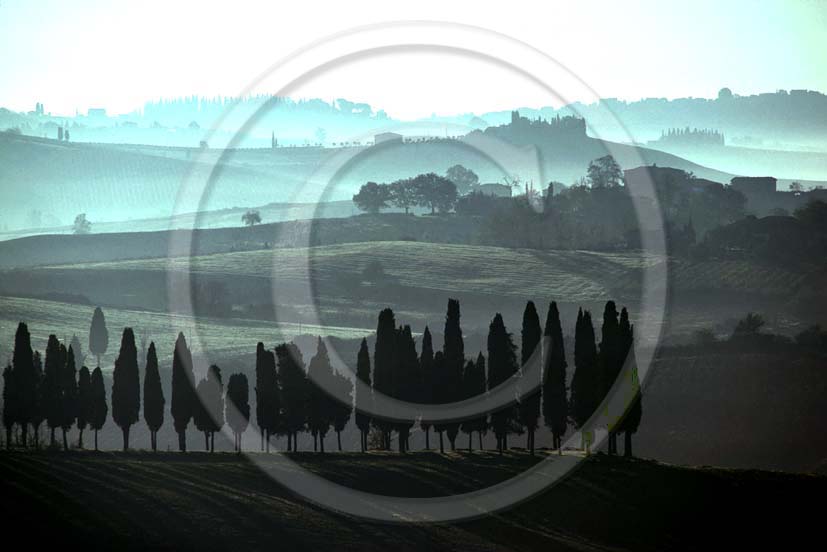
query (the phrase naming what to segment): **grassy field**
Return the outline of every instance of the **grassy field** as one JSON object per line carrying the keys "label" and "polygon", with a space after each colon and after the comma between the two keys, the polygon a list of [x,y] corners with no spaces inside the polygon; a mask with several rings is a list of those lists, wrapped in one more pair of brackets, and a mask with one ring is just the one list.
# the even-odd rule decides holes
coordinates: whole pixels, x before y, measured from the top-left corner
{"label": "grassy field", "polygon": [[[314,320],[309,315],[315,308],[325,326],[374,327],[376,314],[388,305],[416,329],[441,322],[448,297],[458,297],[463,304],[464,329],[484,333],[494,312],[502,312],[508,324],[517,324],[526,300],[559,301],[563,318],[573,323],[579,306],[600,312],[603,302],[612,299],[638,313],[645,267],[668,270],[670,303],[668,332],[672,335],[688,335],[697,328],[710,327],[723,334],[731,331],[735,321],[749,311],[759,311],[783,331],[793,332],[804,324],[790,315],[785,306],[808,275],[802,271],[741,260],[699,261],[658,257],[635,252],[550,251],[409,241],[380,241],[234,252],[183,258],[156,258],[58,265],[9,273],[6,295],[16,295],[18,287],[36,294],[70,289],[89,298],[94,303],[165,310],[167,278],[188,268],[196,276],[225,283],[230,303],[237,305],[280,305],[283,319],[294,322]],[[371,262],[379,262],[385,275],[375,281],[367,281],[362,274]],[[309,275],[313,298],[301,296]]]}
{"label": "grassy field", "polygon": [[[232,454],[50,453],[1,452],[0,457],[2,518],[7,528],[21,532],[29,543],[129,549],[346,550],[679,550],[766,547],[779,542],[788,550],[806,542],[821,512],[816,505],[827,489],[827,478],[752,471],[678,468],[652,462],[595,456],[551,490],[511,510],[472,521],[437,525],[394,525],[372,523],[335,513],[303,501],[267,477],[247,459]],[[400,496],[439,496],[470,491],[508,479],[530,466],[534,460],[523,454],[450,454],[416,453],[405,457],[376,453],[367,455],[343,454],[321,456],[307,453],[292,456],[305,467],[329,479],[362,490]]]}
{"label": "grassy field", "polygon": [[[187,316],[127,309],[105,308],[105,315],[110,334],[108,352],[100,359],[103,370],[111,369],[118,352],[122,327],[132,327],[138,339],[144,331],[150,340],[155,340],[159,357],[165,364],[171,361],[175,337],[182,331],[189,338],[196,329],[203,345],[213,355],[229,357],[253,353],[258,340],[271,346],[280,341],[289,340],[299,333],[317,334],[346,338],[362,337],[372,330],[362,328],[322,327],[285,323],[278,325],[257,320],[196,318]],[[0,359],[10,358],[18,322],[25,321],[31,334],[33,347],[43,354],[49,334],[55,334],[60,340],[71,339],[72,335],[77,334],[85,350],[88,343],[88,330],[94,308],[89,306],[34,299],[5,297],[0,296]]]}
{"label": "grassy field", "polygon": [[587,251],[544,251],[484,246],[393,241],[384,241],[270,250],[247,251],[168,260],[164,258],[54,266],[58,269],[87,270],[140,270],[157,271],[182,269],[188,262],[192,272],[230,276],[252,276],[285,279],[298,278],[307,271],[308,262],[314,278],[320,281],[359,276],[369,261],[380,261],[386,274],[404,286],[453,292],[494,293],[501,295],[567,297],[574,301],[604,298],[611,289],[630,290],[639,289],[642,268],[668,262],[673,284],[681,290],[727,290],[768,294],[783,293],[793,287],[803,276],[795,271],[744,260],[708,261],[670,260],[637,252],[608,253]]}

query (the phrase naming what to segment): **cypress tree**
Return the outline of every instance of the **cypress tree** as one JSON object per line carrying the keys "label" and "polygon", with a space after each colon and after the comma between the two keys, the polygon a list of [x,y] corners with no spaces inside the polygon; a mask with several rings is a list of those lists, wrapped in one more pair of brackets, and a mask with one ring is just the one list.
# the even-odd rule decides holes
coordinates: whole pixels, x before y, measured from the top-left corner
{"label": "cypress tree", "polygon": [[45,411],[43,378],[43,365],[39,351],[34,351],[33,359],[33,363],[36,381],[35,407],[33,417],[31,421],[33,429],[33,435],[35,447],[39,447],[39,430],[45,418]]}
{"label": "cypress tree", "polygon": [[[365,409],[370,403],[372,399],[370,394],[361,393],[357,390],[355,399],[356,409],[355,422],[360,432],[360,443],[361,451],[366,452],[368,445],[367,440],[371,422],[370,416]],[[366,339],[363,338],[357,357],[357,364],[356,377],[369,389],[371,386],[371,373],[370,356]]]}
{"label": "cypress tree", "polygon": [[[479,352],[476,363],[476,379],[480,380],[476,388],[480,390],[480,394],[487,392],[487,382],[486,359],[482,352]],[[488,425],[488,415],[484,413],[476,420],[476,430],[478,433],[478,441],[479,449],[483,451],[483,436],[487,433]]]}
{"label": "cypress tree", "polygon": [[[416,345],[409,324],[397,329],[397,357],[396,373],[394,377],[394,397],[404,401],[413,402],[417,401],[418,389],[419,361],[416,349]],[[395,423],[399,438],[399,451],[404,454],[408,449],[409,434],[415,420],[402,420]]]}
{"label": "cypress tree", "polygon": [[12,443],[12,431],[17,418],[16,410],[17,406],[15,403],[17,395],[13,374],[12,364],[8,364],[3,373],[4,386],[3,393],[3,422],[6,432],[6,447],[11,449]]}
{"label": "cypress tree", "polygon": [[265,441],[267,451],[269,453],[271,436],[277,432],[279,423],[280,400],[278,390],[275,355],[272,351],[265,349],[264,344],[259,342],[257,346],[256,359],[256,385],[255,389],[256,399],[256,419],[261,435],[261,450],[265,451]]}
{"label": "cypress tree", "polygon": [[306,421],[306,412],[307,382],[304,363],[301,353],[297,346],[292,343],[286,344],[284,343],[276,347],[276,354],[278,365],[278,378],[281,385],[282,429],[288,439],[288,451],[297,451],[297,433],[304,430]]}
{"label": "cypress tree", "polygon": [[590,312],[581,309],[578,313],[575,336],[575,372],[572,379],[570,403],[570,408],[576,428],[583,427],[598,407],[602,399],[602,379],[599,369],[593,324]]}
{"label": "cypress tree", "polygon": [[33,354],[29,332],[26,324],[20,321],[15,336],[15,346],[12,358],[12,375],[16,397],[13,402],[14,408],[14,421],[19,424],[21,429],[22,445],[27,446],[28,425],[36,418],[37,400],[37,376],[35,372]]}
{"label": "cypress tree", "polygon": [[165,396],[164,398],[156,350],[154,342],[150,342],[146,358],[145,373],[143,391],[143,410],[144,418],[150,431],[151,447],[153,451],[157,451],[157,433],[163,424],[164,418]]}
{"label": "cypress tree", "polygon": [[[444,390],[443,403],[458,401],[463,397],[462,384],[462,376],[465,363],[463,337],[460,322],[460,305],[458,300],[449,298],[446,316],[443,351],[445,356],[445,372],[443,382]],[[457,447],[455,441],[460,426],[460,422],[452,422],[445,425],[452,451]]]}
{"label": "cypress tree", "polygon": [[172,369],[172,381],[171,414],[173,418],[174,428],[178,435],[179,448],[180,452],[186,452],[186,429],[194,413],[195,403],[193,376],[193,365],[192,356],[185,339],[183,333],[179,333],[174,347]]}
{"label": "cypress tree", "polygon": [[632,384],[634,391],[630,405],[627,410],[618,430],[624,433],[624,456],[633,457],[632,440],[632,435],[637,432],[642,416],[642,393],[638,377],[636,359],[634,348],[634,326],[630,324],[627,310],[623,307],[620,317],[620,330],[622,353],[629,363],[633,379]]}
{"label": "cypress tree", "polygon": [[48,338],[44,365],[43,388],[43,410],[47,424],[50,430],[50,446],[55,446],[55,429],[61,425],[60,413],[60,403],[61,399],[60,386],[60,376],[62,369],[62,358],[61,345],[53,333]]}
{"label": "cypress tree", "polygon": [[137,356],[137,350],[133,330],[127,327],[123,331],[120,349],[113,373],[112,394],[112,418],[121,429],[123,434],[123,450],[128,451],[130,427],[139,420],[140,402],[140,379]]}
{"label": "cypress tree", "polygon": [[[423,335],[422,344],[422,348],[419,361],[420,383],[418,401],[423,404],[434,404],[435,396],[434,389],[435,385],[434,360],[434,355],[431,332],[426,324]],[[431,424],[423,420],[420,424],[425,434],[425,446],[426,450],[430,450],[430,432]]]}
{"label": "cypress tree", "polygon": [[[528,301],[523,315],[521,335],[521,366],[524,367],[534,356],[534,362],[540,364],[542,359],[541,342],[542,332],[538,314],[533,301]],[[525,376],[521,374],[521,379],[526,385],[527,389],[536,385],[535,390],[525,391],[520,400],[519,411],[521,424],[527,429],[527,448],[533,456],[536,448],[534,439],[539,423],[541,396],[540,381],[525,381]]]}
{"label": "cypress tree", "polygon": [[267,417],[266,415],[268,403],[268,399],[267,395],[268,391],[266,381],[268,374],[265,373],[264,359],[266,351],[263,342],[258,342],[256,347],[255,376],[256,380],[254,389],[256,400],[255,417],[256,415],[256,424],[259,428],[261,441],[261,451],[265,451],[265,438],[268,442],[268,450],[269,448],[269,437]]}
{"label": "cypress tree", "polygon": [[100,367],[96,367],[91,374],[91,411],[89,419],[90,426],[95,432],[95,450],[98,451],[98,433],[105,423],[108,410],[106,399],[106,393],[103,379],[103,375]]}
{"label": "cypress tree", "polygon": [[97,359],[97,365],[100,366],[100,359],[101,355],[105,354],[108,347],[108,332],[103,312],[100,307],[96,307],[92,319],[90,326],[89,341],[89,351],[96,355]]}
{"label": "cypress tree", "polygon": [[88,367],[82,366],[78,374],[78,382],[77,387],[78,391],[77,398],[77,426],[79,431],[78,444],[78,448],[83,449],[83,433],[89,422],[91,410],[91,376]]}
{"label": "cypress tree", "polygon": [[[488,389],[492,390],[508,381],[518,372],[518,367],[516,355],[516,347],[513,342],[511,334],[507,332],[500,312],[496,314],[490,325],[487,344],[488,352]],[[491,426],[497,439],[497,446],[500,453],[508,449],[507,440],[507,435],[520,429],[517,423],[519,412],[515,404],[510,404],[491,414]]]}
{"label": "cypress tree", "polygon": [[[435,395],[435,402],[438,404],[442,402],[443,396],[447,395],[444,384],[444,379],[446,370],[445,365],[445,359],[443,351],[437,351],[434,356],[434,367],[435,377],[434,381],[435,385],[434,391]],[[446,428],[446,424],[434,424],[434,430],[438,433],[440,453],[444,453],[444,442],[443,435]]]}
{"label": "cypress tree", "polygon": [[[603,386],[601,400],[606,397],[620,372],[624,361],[621,350],[620,333],[617,310],[614,301],[608,301],[605,306],[601,331],[602,337],[599,348],[599,361],[601,369]],[[617,429],[609,426],[608,449],[608,454],[617,454]]]}
{"label": "cypress tree", "polygon": [[207,402],[209,415],[210,429],[210,452],[214,452],[214,440],[216,432],[220,432],[225,424],[225,413],[224,388],[220,368],[216,365],[212,365],[208,368],[207,377],[207,382],[208,398]]}
{"label": "cypress tree", "polygon": [[[264,354],[266,350],[263,343],[258,341],[256,349],[255,374],[256,380],[254,389],[256,400],[256,406],[255,410],[256,420],[256,425],[259,427],[261,440],[261,451],[265,451],[265,437],[267,433],[266,410],[267,405],[266,390],[264,381],[266,377],[264,373]],[[269,436],[267,439],[269,444]]]}
{"label": "cypress tree", "polygon": [[319,336],[317,343],[317,352],[311,359],[308,366],[307,391],[307,425],[314,441],[314,451],[319,450],[324,453],[324,439],[333,420],[334,399],[325,388],[333,388],[334,384],[334,375],[325,344]]}
{"label": "cypress tree", "polygon": [[337,435],[337,440],[338,450],[342,452],[341,437],[341,433],[345,428],[351,416],[353,408],[353,383],[348,377],[336,371],[334,375],[336,389],[338,389],[337,397],[342,399],[334,401],[333,420],[333,428]]}
{"label": "cypress tree", "polygon": [[61,344],[62,356],[65,360],[59,373],[59,393],[60,397],[59,410],[60,425],[62,432],[64,450],[68,450],[68,446],[67,433],[75,422],[77,415],[76,411],[77,407],[77,388],[75,358],[71,344],[67,352]]}
{"label": "cypress tree", "polygon": [[566,363],[564,341],[558,308],[556,302],[552,302],[549,307],[545,328],[545,335],[550,341],[549,355],[544,359],[543,394],[543,413],[545,425],[551,430],[553,438],[553,448],[560,450],[562,445],[562,439],[567,429],[568,408],[566,393]]}
{"label": "cypress tree", "polygon": [[[464,394],[464,398],[471,398],[485,393],[486,389],[485,372],[485,359],[481,352],[476,362],[469,360],[466,364],[463,376],[463,383],[462,387]],[[464,433],[468,434],[468,445],[469,453],[472,449],[472,434],[476,431],[480,433],[480,450],[481,448],[481,435],[487,424],[487,415],[481,417],[470,419],[463,421],[461,428]]]}
{"label": "cypress tree", "polygon": [[224,390],[219,366],[211,365],[208,369],[206,377],[200,381],[196,389],[197,401],[194,410],[194,422],[198,430],[203,432],[205,437],[205,451],[214,452],[214,434],[222,428],[225,422],[224,409]]}
{"label": "cypress tree", "polygon": [[234,448],[236,452],[241,452],[241,436],[247,428],[250,416],[249,394],[248,381],[246,375],[240,373],[230,375],[227,387],[226,398],[226,406],[227,410],[226,417],[227,423],[231,428],[235,436]]}
{"label": "cypress tree", "polygon": [[[394,314],[389,307],[380,312],[378,319],[374,357],[374,365],[373,386],[374,390],[393,397],[394,386],[393,377],[396,364],[396,330]],[[390,449],[391,435],[393,424],[387,420],[374,418],[373,423],[382,434],[382,448],[386,450]]]}

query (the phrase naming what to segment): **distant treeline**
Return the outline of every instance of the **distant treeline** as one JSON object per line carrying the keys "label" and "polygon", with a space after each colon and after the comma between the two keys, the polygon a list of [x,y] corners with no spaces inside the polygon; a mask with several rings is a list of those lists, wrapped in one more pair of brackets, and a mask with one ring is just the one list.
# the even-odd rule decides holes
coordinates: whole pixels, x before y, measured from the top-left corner
{"label": "distant treeline", "polygon": [[672,144],[686,146],[707,146],[711,145],[718,146],[723,146],[725,142],[724,135],[715,129],[703,129],[684,127],[686,128],[671,128],[667,131],[663,131],[660,138],[652,143],[660,143],[668,145]]}
{"label": "distant treeline", "polygon": [[[76,337],[68,348],[53,335],[49,336],[44,357],[32,348],[28,326],[21,321],[16,332],[12,362],[4,369],[3,414],[7,447],[14,445],[13,429],[18,428],[17,445],[29,446],[29,429],[34,431],[34,446],[39,446],[39,432],[44,421],[50,432],[50,446],[57,447],[56,430],[62,430],[63,449],[68,449],[67,432],[75,425],[79,431],[78,447],[83,448],[83,431],[88,428],[97,434],[110,417],[122,431],[124,451],[129,448],[129,431],[142,417],[150,431],[150,448],[157,450],[156,435],[170,413],[181,452],[187,451],[186,433],[191,421],[205,437],[205,449],[214,451],[214,435],[227,424],[236,436],[235,449],[241,451],[241,438],[253,415],[261,436],[261,450],[269,450],[272,436],[287,436],[287,451],[297,450],[297,433],[308,432],[314,437],[314,449],[324,450],[324,437],[333,429],[339,438],[355,410],[355,423],[361,434],[361,450],[391,448],[394,432],[400,453],[409,450],[409,434],[415,423],[420,423],[429,449],[431,427],[439,434],[439,449],[444,453],[446,436],[453,451],[459,431],[468,435],[468,449],[473,447],[473,434],[477,432],[481,449],[483,435],[492,430],[500,452],[507,449],[509,435],[527,434],[526,447],[534,454],[534,435],[542,420],[553,434],[553,446],[559,449],[569,426],[582,427],[603,400],[628,358],[633,363],[633,328],[625,308],[618,312],[613,300],[606,303],[598,344],[590,311],[579,310],[575,328],[574,374],[567,389],[567,366],[562,328],[556,302],[549,305],[544,329],[533,301],[528,302],[523,314],[520,355],[498,312],[489,326],[487,354],[466,357],[457,299],[448,301],[443,350],[434,351],[430,330],[426,325],[418,352],[410,325],[398,326],[392,309],[385,309],[379,314],[373,358],[364,338],[358,353],[355,374],[343,374],[333,368],[324,341],[319,337],[316,353],[306,365],[296,344],[283,342],[272,350],[259,343],[255,352],[255,412],[250,407],[250,386],[246,374],[231,374],[225,389],[220,368],[212,364],[201,381],[195,384],[192,354],[182,333],[178,335],[173,352],[169,409],[163,391],[154,341],[147,349],[142,390],[135,336],[131,328],[124,328],[112,376],[110,412],[101,368],[79,367],[75,352],[81,347]],[[374,392],[411,403],[445,404],[485,394],[507,382],[522,383],[522,368],[535,353],[542,363],[542,380],[526,383],[522,397],[492,412],[481,412],[477,418],[433,425],[419,418],[399,422],[370,415],[368,406]],[[632,436],[638,429],[642,412],[639,392],[622,422],[610,429],[608,451],[616,454],[618,433],[625,433],[625,454],[632,455]],[[104,313],[97,308],[90,327],[89,350],[100,358],[109,345]],[[368,386],[370,396],[354,393],[353,376]],[[550,344],[546,351],[542,346],[544,335]]]}

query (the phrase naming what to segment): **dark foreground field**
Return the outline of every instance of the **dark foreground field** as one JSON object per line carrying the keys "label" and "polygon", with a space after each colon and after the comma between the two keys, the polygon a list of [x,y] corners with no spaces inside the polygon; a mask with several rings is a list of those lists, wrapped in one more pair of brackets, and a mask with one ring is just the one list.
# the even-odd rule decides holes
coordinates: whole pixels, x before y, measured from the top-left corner
{"label": "dark foreground field", "polygon": [[[789,549],[808,541],[817,531],[827,478],[767,472],[680,468],[646,461],[594,456],[556,487],[529,502],[501,514],[449,525],[396,525],[365,522],[316,507],[280,487],[246,459],[232,454],[68,453],[1,452],[0,457],[0,486],[4,535],[16,534],[27,543],[114,549],[135,548],[269,550],[651,550],[679,549],[766,548],[774,543]],[[492,453],[460,454],[445,456],[417,452],[408,456],[339,454],[322,456],[305,453],[293,457],[323,476],[366,491],[407,496],[436,496],[473,490],[507,479],[535,462],[525,454],[513,453],[500,457]]]}

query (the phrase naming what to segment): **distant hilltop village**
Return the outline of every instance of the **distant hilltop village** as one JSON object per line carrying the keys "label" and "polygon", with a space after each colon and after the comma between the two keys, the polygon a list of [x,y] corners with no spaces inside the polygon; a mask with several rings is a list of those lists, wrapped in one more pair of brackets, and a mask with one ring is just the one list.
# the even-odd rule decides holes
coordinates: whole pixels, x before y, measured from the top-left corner
{"label": "distant hilltop village", "polygon": [[519,111],[511,111],[510,124],[489,127],[482,131],[473,132],[482,132],[486,135],[505,140],[515,144],[540,144],[553,145],[560,144],[571,145],[571,143],[587,139],[586,122],[584,118],[571,115],[557,115],[550,118],[539,117],[531,118],[520,115]]}

